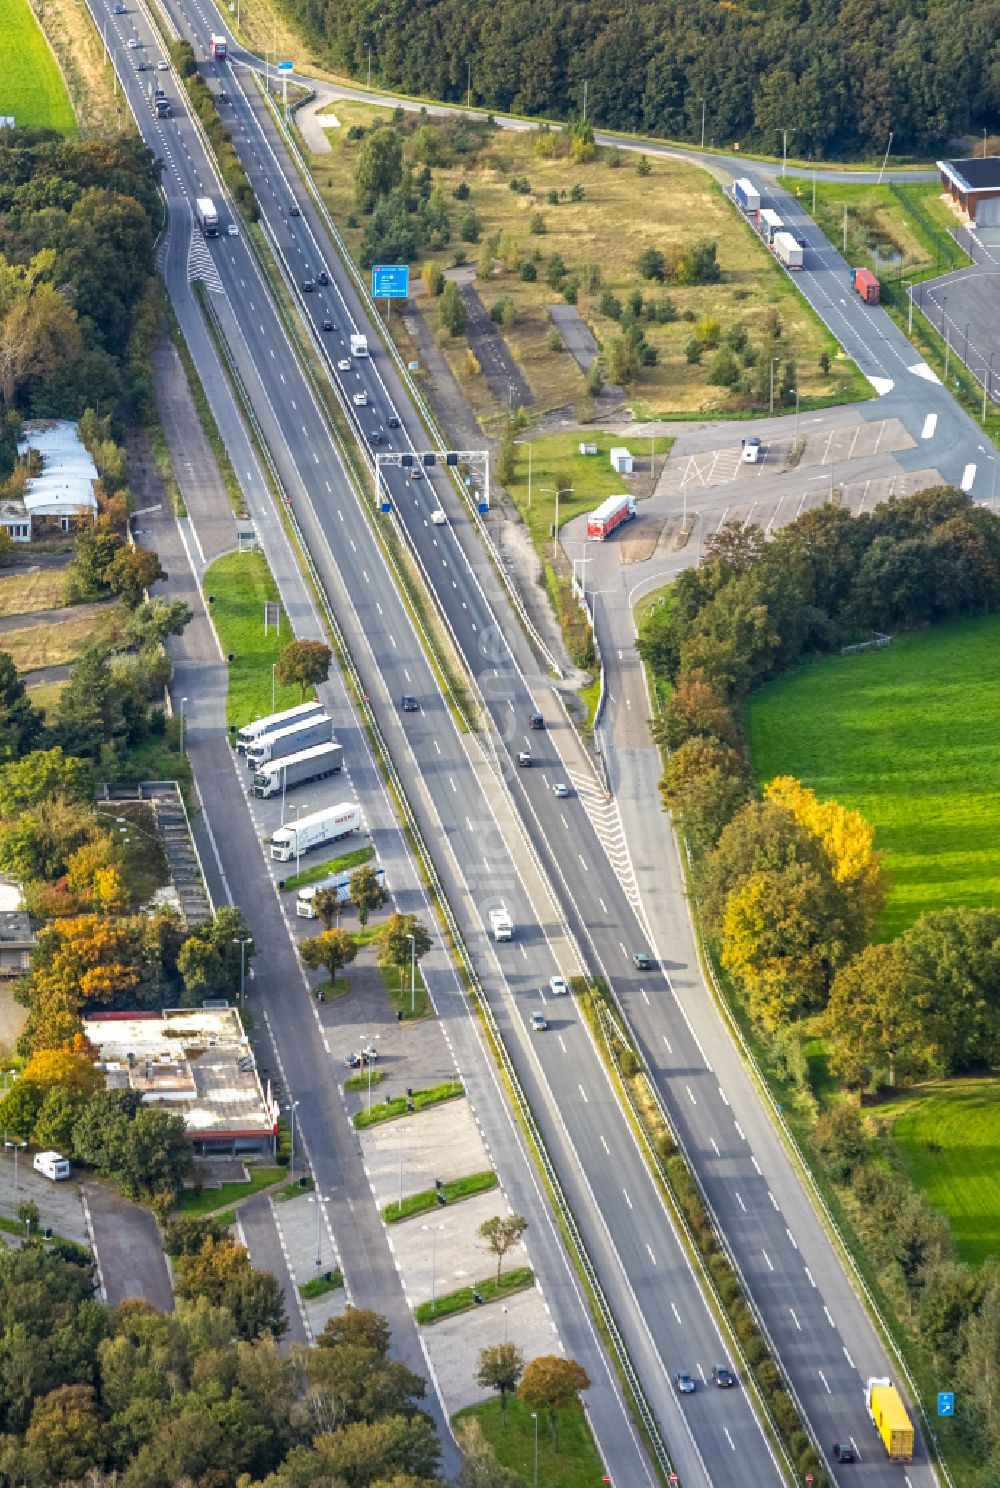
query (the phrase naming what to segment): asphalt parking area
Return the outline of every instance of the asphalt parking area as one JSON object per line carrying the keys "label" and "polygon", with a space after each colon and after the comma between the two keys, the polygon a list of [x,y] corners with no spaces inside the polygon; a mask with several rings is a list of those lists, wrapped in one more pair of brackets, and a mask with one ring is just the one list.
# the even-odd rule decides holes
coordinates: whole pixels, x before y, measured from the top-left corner
{"label": "asphalt parking area", "polygon": [[[741,444],[731,443],[719,448],[693,453],[668,462],[657,488],[657,494],[701,490],[733,484],[745,485],[751,482],[779,476],[786,472],[797,441],[793,434],[789,437],[763,441],[759,461],[750,463],[743,461]],[[825,466],[846,461],[876,458],[914,447],[915,442],[897,418],[839,424],[817,432],[801,430],[802,449],[793,469],[798,470],[805,466]]]}

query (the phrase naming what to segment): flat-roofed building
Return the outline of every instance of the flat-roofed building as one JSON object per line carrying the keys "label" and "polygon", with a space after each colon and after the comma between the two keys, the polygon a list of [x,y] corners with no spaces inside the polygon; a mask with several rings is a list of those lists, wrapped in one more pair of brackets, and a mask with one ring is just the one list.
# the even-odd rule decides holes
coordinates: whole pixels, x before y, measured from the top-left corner
{"label": "flat-roofed building", "polygon": [[1000,156],[986,156],[952,161],[938,161],[937,166],[941,174],[942,183],[956,211],[976,227],[1000,227]]}

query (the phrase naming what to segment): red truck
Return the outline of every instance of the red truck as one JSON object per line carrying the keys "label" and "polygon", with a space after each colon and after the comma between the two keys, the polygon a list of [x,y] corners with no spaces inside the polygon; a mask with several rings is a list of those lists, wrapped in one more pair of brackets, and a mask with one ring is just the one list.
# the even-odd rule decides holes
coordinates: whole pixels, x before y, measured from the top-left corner
{"label": "red truck", "polygon": [[209,54],[214,60],[223,61],[227,60],[228,48],[227,38],[223,35],[217,35],[213,33],[210,38]]}
{"label": "red truck", "polygon": [[878,278],[869,270],[865,268],[856,268],[853,272],[852,287],[867,304],[878,305],[880,298],[880,286]]}
{"label": "red truck", "polygon": [[588,518],[587,527],[587,537],[592,540],[602,540],[607,538],[620,524],[636,516],[635,498],[628,494],[609,496]]}

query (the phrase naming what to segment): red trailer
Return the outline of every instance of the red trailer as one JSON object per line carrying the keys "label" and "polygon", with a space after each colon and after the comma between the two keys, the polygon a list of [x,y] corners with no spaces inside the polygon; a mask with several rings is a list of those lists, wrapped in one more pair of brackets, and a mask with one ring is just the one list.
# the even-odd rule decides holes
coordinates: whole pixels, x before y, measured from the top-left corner
{"label": "red trailer", "polygon": [[866,303],[877,305],[880,299],[880,286],[878,278],[869,270],[865,268],[855,268],[853,276],[853,288]]}
{"label": "red trailer", "polygon": [[635,498],[628,494],[610,496],[588,517],[587,532],[588,539],[603,540],[613,532],[618,526],[636,515]]}

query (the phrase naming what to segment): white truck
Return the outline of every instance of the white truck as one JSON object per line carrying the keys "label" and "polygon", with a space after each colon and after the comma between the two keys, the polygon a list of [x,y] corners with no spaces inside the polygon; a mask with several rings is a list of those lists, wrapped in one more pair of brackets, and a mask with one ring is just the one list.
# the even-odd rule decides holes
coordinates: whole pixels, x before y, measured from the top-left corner
{"label": "white truck", "polygon": [[268,734],[246,750],[247,763],[256,770],[269,763],[300,752],[318,744],[331,742],[333,730],[332,720],[324,713],[317,717]]}
{"label": "white truck", "polygon": [[500,908],[490,911],[489,918],[491,930],[495,942],[504,942],[513,940],[514,928],[513,921],[505,906],[501,905]]}
{"label": "white truck", "polygon": [[[313,903],[317,892],[322,889],[334,889],[339,903],[345,904],[350,901],[350,877],[355,870],[346,870],[327,877],[314,884],[300,890],[296,902],[296,916],[313,919],[318,917]],[[383,867],[379,866],[374,869],[378,882],[384,886],[385,873]]]}
{"label": "white truck", "polygon": [[317,848],[358,831],[362,824],[360,806],[351,802],[344,802],[301,818],[298,822],[280,827],[273,833],[271,841],[271,857],[278,861],[287,862]]}
{"label": "white truck", "polygon": [[209,237],[218,235],[219,221],[217,210],[211,198],[203,197],[196,200],[196,212],[199,225],[204,235]]}
{"label": "white truck", "polygon": [[336,743],[324,742],[265,765],[254,774],[248,793],[263,798],[267,798],[311,781],[324,778],[342,769],[343,749]]}
{"label": "white truck", "polygon": [[803,268],[804,256],[803,249],[793,234],[785,229],[774,234],[772,245],[775,255],[785,268],[789,270],[797,270]]}
{"label": "white truck", "polygon": [[237,734],[236,751],[242,755],[251,746],[267,735],[275,733],[279,730],[320,716],[324,711],[323,705],[316,700],[298,705],[290,709],[280,711],[256,720],[240,729]]}
{"label": "white truck", "polygon": [[351,354],[356,357],[367,357],[369,353],[367,339],[365,335],[355,333],[350,335],[350,346]]}

